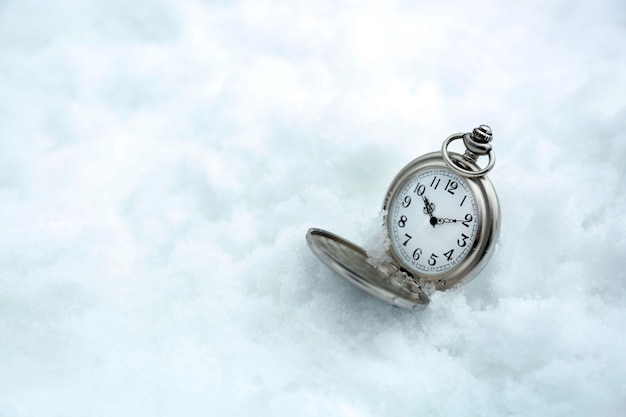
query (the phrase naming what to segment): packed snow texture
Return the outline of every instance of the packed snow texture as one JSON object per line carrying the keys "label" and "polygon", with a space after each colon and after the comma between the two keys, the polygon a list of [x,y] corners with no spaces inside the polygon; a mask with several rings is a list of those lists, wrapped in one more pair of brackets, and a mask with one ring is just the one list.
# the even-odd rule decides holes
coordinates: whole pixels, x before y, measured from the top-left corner
{"label": "packed snow texture", "polygon": [[[142,0],[72,1],[0,0],[0,417],[21,416],[623,416],[626,409],[626,8],[622,0],[537,1],[258,1]],[[396,309],[351,286],[324,266],[305,245],[306,229],[319,226],[365,246],[374,246],[382,200],[392,177],[413,158],[438,149],[449,134],[468,131],[484,122],[493,128],[497,163],[490,175],[502,203],[502,233],[492,261],[474,281],[462,288],[434,294],[427,310],[419,312]]]}

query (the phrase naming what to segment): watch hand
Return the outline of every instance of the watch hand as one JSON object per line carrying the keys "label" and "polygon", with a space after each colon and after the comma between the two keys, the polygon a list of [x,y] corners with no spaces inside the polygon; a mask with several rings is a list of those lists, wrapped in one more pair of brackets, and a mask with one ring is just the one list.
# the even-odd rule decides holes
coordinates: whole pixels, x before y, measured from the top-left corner
{"label": "watch hand", "polygon": [[451,219],[447,218],[438,218],[437,220],[437,224],[450,223],[463,222],[464,220]]}
{"label": "watch hand", "polygon": [[433,216],[434,208],[435,210],[435,206],[434,204],[429,202],[427,198],[424,196],[422,196],[424,201],[425,206],[424,207],[424,213],[429,215],[430,219],[430,223],[434,228],[437,223],[438,225],[438,220],[437,218]]}

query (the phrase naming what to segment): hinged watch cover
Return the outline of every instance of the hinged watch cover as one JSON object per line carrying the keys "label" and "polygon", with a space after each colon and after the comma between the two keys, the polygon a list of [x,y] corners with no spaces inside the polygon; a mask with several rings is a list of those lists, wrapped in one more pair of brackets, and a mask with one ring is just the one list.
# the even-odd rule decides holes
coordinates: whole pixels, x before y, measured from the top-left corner
{"label": "hinged watch cover", "polygon": [[306,236],[307,243],[316,256],[332,270],[354,285],[376,297],[399,307],[411,309],[424,309],[430,300],[427,296],[411,277],[400,271],[392,264],[374,266],[368,262],[368,255],[362,248],[334,234],[324,230],[312,228],[308,232]]}

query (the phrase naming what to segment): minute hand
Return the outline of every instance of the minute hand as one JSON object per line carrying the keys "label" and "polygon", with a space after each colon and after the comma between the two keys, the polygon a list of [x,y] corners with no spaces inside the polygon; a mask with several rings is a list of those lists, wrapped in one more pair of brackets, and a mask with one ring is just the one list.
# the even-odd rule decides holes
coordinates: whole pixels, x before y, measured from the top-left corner
{"label": "minute hand", "polygon": [[437,218],[437,224],[452,223],[460,222],[464,222],[466,220],[461,220],[445,218]]}

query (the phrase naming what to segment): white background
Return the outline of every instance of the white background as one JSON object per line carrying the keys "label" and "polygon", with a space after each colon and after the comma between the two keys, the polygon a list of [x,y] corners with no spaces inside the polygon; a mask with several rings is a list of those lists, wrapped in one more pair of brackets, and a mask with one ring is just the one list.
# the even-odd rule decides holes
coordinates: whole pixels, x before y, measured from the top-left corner
{"label": "white background", "polygon": [[[117,0],[66,1],[0,0],[0,416],[395,416],[622,416],[626,407],[626,106],[626,8],[621,0],[539,1],[229,1]],[[321,226],[358,243],[376,247],[377,216],[389,181],[410,159],[437,149],[449,134],[468,131],[482,122],[492,126],[498,161],[490,176],[499,194],[503,212],[502,234],[493,260],[479,277],[462,289],[436,294],[426,312],[395,309],[349,286],[320,263],[305,246],[306,229]]]}

